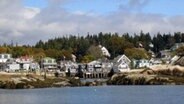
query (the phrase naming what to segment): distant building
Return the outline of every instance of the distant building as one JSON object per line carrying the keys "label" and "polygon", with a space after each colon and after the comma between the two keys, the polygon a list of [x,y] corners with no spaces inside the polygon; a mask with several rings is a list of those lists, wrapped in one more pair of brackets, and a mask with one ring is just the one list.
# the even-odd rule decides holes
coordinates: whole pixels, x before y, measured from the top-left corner
{"label": "distant building", "polygon": [[40,70],[40,66],[39,63],[35,62],[32,62],[30,65],[30,69],[31,71]]}
{"label": "distant building", "polygon": [[148,52],[151,56],[151,58],[155,58],[156,56],[154,52],[150,50]]}
{"label": "distant building", "polygon": [[133,68],[140,68],[149,67],[150,65],[150,61],[146,59],[142,59],[138,60],[133,59],[132,61],[133,65]]}
{"label": "distant building", "polygon": [[150,65],[161,65],[163,63],[161,59],[159,58],[151,58],[150,61]]}
{"label": "distant building", "polygon": [[6,66],[6,64],[7,60],[12,59],[12,55],[10,54],[4,53],[6,54],[0,54],[0,71],[1,71],[5,70]]}
{"label": "distant building", "polygon": [[27,71],[32,67],[30,67],[33,61],[33,58],[28,56],[22,56],[18,58],[17,57],[16,62],[20,64],[20,69],[27,70]]}
{"label": "distant building", "polygon": [[71,76],[75,76],[78,71],[78,67],[79,67],[77,63],[71,61],[67,61],[63,60],[65,61],[60,61],[60,66],[59,64],[60,68],[60,71],[62,71],[66,73],[70,72]]}
{"label": "distant building", "polygon": [[165,62],[167,64],[169,64],[170,60],[171,62],[172,55],[170,50],[163,50],[161,51],[160,52],[160,57],[164,63]]}
{"label": "distant building", "polygon": [[56,59],[48,57],[44,58],[41,60],[41,68],[50,70],[57,69],[57,66]]}
{"label": "distant building", "polygon": [[100,45],[99,44],[100,50],[101,48],[102,54],[103,56],[110,57],[111,56],[108,50],[104,47]]}
{"label": "distant building", "polygon": [[20,69],[20,64],[17,63],[15,59],[8,59],[6,63],[6,66],[5,71],[8,72],[13,72],[21,70]]}
{"label": "distant building", "polygon": [[90,72],[101,72],[102,70],[102,63],[100,61],[94,60],[96,61],[93,61],[87,64],[87,71]]}
{"label": "distant building", "polygon": [[75,62],[76,62],[76,58],[78,58],[73,54],[70,56],[72,57],[72,61]]}
{"label": "distant building", "polygon": [[12,58],[12,55],[10,54],[0,54],[0,63],[6,63],[7,60]]}
{"label": "distant building", "polygon": [[171,49],[169,50],[174,51],[180,47],[184,46],[184,43],[175,43],[171,48]]}
{"label": "distant building", "polygon": [[129,68],[131,61],[126,55],[121,55],[117,57],[113,60],[113,70],[116,72],[125,72],[130,70],[130,66]]}
{"label": "distant building", "polygon": [[111,62],[102,62],[102,70],[105,72],[110,72],[113,67],[113,63]]}

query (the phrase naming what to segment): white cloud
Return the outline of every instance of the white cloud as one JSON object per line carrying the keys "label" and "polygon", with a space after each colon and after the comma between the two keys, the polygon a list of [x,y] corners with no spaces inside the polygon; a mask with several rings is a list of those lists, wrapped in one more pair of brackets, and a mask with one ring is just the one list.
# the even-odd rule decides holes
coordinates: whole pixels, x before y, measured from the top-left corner
{"label": "white cloud", "polygon": [[39,12],[40,14],[40,9],[39,8],[27,7],[26,7],[23,12],[23,17],[24,15],[25,19],[31,19],[35,17]]}
{"label": "white cloud", "polygon": [[[10,43],[12,39],[20,44],[35,44],[39,39],[45,40],[56,37],[61,36],[68,34],[74,34],[86,35],[88,32],[93,34],[94,33],[96,34],[100,32],[116,32],[123,33],[128,32],[132,34],[134,33],[138,33],[142,30],[145,32],[149,32],[153,34],[159,32],[163,33],[164,32],[168,33],[169,32],[175,32],[179,31],[184,32],[183,27],[184,29],[184,16],[176,16],[168,17],[161,14],[147,14],[140,12],[133,13],[130,11],[125,11],[121,9],[110,13],[105,15],[96,14],[92,12],[86,12],[88,13],[82,11],[70,12],[60,7],[65,4],[66,0],[57,0],[53,2],[53,0],[49,0],[53,6],[49,6],[40,10],[41,9],[30,7],[24,7],[22,4],[22,0],[0,0],[0,42],[3,43],[5,42]],[[135,8],[138,8],[148,3],[148,0],[138,0],[139,2],[135,0],[130,0],[129,5],[134,5]]]}

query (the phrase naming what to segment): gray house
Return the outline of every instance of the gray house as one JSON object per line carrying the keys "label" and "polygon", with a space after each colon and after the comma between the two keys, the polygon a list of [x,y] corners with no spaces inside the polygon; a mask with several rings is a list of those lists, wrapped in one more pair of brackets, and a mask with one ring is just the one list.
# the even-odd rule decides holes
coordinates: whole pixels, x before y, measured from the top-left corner
{"label": "gray house", "polygon": [[67,73],[70,72],[71,75],[75,75],[78,71],[78,64],[74,62],[70,61],[61,61],[60,64],[61,70]]}
{"label": "gray house", "polygon": [[114,59],[113,62],[113,70],[116,72],[125,72],[130,70],[130,66],[129,68],[131,61],[126,55],[120,55]]}
{"label": "gray house", "polygon": [[87,71],[90,72],[101,72],[102,70],[102,65],[100,61],[94,60],[96,61],[93,61],[87,64]]}

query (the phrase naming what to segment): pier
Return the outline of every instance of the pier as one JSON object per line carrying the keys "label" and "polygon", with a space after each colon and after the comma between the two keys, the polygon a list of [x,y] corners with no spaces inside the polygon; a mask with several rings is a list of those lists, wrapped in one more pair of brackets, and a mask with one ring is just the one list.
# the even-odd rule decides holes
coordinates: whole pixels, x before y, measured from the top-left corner
{"label": "pier", "polygon": [[107,78],[108,77],[108,73],[106,72],[92,72],[94,73],[85,72],[87,73],[83,73],[83,78],[87,79],[90,78],[88,79],[92,79],[95,78],[93,79],[100,78]]}

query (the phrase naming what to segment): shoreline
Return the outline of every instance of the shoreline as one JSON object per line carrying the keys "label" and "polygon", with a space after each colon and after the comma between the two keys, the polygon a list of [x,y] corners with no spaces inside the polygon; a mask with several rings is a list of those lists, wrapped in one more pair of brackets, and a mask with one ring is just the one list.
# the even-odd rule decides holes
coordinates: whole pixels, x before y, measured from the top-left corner
{"label": "shoreline", "polygon": [[135,71],[121,73],[117,73],[115,74],[111,77],[107,79],[85,79],[77,77],[50,77],[48,76],[45,80],[44,77],[39,75],[27,73],[12,73],[0,72],[0,89],[28,89],[47,88],[51,88],[70,87],[74,87],[93,86],[109,86],[114,85],[112,86],[127,85],[132,86],[137,85],[141,85],[139,86],[146,85],[184,85],[184,71],[183,67],[182,69],[175,67],[171,69],[168,68],[152,70],[153,69],[147,69]]}

